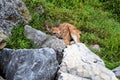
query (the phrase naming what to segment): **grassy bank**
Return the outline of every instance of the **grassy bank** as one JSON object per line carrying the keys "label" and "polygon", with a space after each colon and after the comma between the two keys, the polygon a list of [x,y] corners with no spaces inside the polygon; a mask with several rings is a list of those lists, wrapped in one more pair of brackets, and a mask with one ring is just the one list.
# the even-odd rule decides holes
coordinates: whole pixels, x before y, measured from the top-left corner
{"label": "grassy bank", "polygon": [[[101,48],[101,51],[95,51],[95,53],[101,57],[105,62],[106,66],[111,69],[115,67],[120,65],[120,27],[120,23],[114,18],[112,13],[104,10],[103,7],[103,3],[98,0],[58,0],[23,0],[26,4],[29,10],[32,17],[32,20],[29,25],[30,25],[35,28],[40,30],[45,31],[44,27],[43,26],[44,23],[47,22],[51,23],[54,26],[57,21],[60,20],[62,21],[60,22],[68,22],[74,24],[76,27],[82,31],[81,43],[82,42],[89,46],[89,45],[94,44],[99,44]],[[15,32],[21,29],[21,34],[16,34],[12,36],[20,36],[18,40],[17,41],[21,40],[17,43],[22,45],[16,45],[15,49],[16,48],[28,48],[32,47],[30,41],[26,39],[23,35],[23,25],[22,25],[18,28],[13,30],[13,33],[17,33]],[[17,39],[14,37],[12,37],[8,42],[8,46],[14,48],[14,46],[16,43],[17,42],[13,42]],[[22,39],[24,41],[21,41]],[[12,40],[12,45],[11,43]]]}

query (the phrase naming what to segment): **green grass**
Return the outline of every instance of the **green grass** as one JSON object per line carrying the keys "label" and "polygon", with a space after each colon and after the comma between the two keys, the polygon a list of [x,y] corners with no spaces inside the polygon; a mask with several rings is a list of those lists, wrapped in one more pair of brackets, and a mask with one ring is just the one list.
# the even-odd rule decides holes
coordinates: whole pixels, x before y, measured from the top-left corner
{"label": "green grass", "polygon": [[[42,0],[23,0],[26,4],[29,10],[32,17],[32,20],[29,25],[30,25],[35,28],[40,30],[45,31],[44,27],[43,26],[45,22],[49,22],[53,27],[57,21],[60,20],[62,21],[60,22],[68,22],[74,24],[76,27],[82,31],[81,43],[82,42],[89,46],[91,44],[99,44],[101,48],[101,51],[95,51],[95,53],[101,57],[104,61],[107,67],[111,69],[115,67],[120,65],[120,27],[120,23],[115,20],[112,13],[108,12],[103,9],[103,5],[101,1],[100,3],[99,0],[70,0],[72,1],[66,0],[46,0],[48,1]],[[30,41],[25,38],[23,34],[23,30],[24,31],[22,26],[18,26],[20,27],[16,27],[13,31],[13,36],[8,41],[8,45],[9,47],[17,49],[18,48],[32,48]],[[42,4],[43,8],[42,6],[43,10],[40,10]]]}
{"label": "green grass", "polygon": [[7,47],[9,48],[18,49],[31,48],[33,47],[30,40],[27,39],[24,35],[24,29],[23,25],[18,25],[20,26],[16,26],[12,31],[12,35],[7,39]]}

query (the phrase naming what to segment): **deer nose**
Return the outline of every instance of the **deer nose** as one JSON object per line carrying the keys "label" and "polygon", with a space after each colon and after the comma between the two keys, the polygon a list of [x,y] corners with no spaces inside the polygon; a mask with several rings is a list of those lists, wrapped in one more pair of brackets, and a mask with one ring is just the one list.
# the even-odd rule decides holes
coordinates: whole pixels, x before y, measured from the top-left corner
{"label": "deer nose", "polygon": [[59,39],[63,39],[60,35]]}

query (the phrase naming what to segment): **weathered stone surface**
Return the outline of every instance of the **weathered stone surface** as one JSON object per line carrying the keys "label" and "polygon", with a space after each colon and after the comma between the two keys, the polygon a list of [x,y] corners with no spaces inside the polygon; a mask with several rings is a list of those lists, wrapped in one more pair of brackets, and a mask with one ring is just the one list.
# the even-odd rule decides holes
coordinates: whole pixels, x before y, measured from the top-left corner
{"label": "weathered stone surface", "polygon": [[91,79],[81,78],[83,77],[78,77],[78,76],[67,73],[59,72],[60,74],[58,79],[56,80],[89,80]]}
{"label": "weathered stone surface", "polygon": [[0,80],[5,80],[1,77],[0,75]]}
{"label": "weathered stone surface", "polygon": [[29,16],[29,12],[25,5],[22,1],[23,0],[0,0],[0,27],[9,34],[11,34],[11,31],[14,26],[19,23],[23,22],[28,23],[31,19],[30,14]]}
{"label": "weathered stone surface", "polygon": [[0,49],[4,48],[6,46],[6,42],[7,34],[3,31],[1,27],[0,28]]}
{"label": "weathered stone surface", "polygon": [[56,54],[54,50],[50,48],[44,48],[40,49],[21,49],[17,50],[7,49],[3,49],[3,50],[0,54],[0,68],[3,72],[5,74],[6,80],[54,80],[55,74],[57,70],[58,66],[58,63],[56,59]]}
{"label": "weathered stone surface", "polygon": [[116,76],[116,77],[120,78],[120,66],[112,70],[115,74]]}
{"label": "weathered stone surface", "polygon": [[63,55],[64,53],[63,57],[62,64],[61,62],[60,68],[58,72],[58,80],[73,80],[71,79],[76,80],[117,80],[117,79],[112,71],[111,71],[104,66],[104,62],[96,55],[92,52],[82,43],[76,43],[78,44],[74,44],[70,46],[69,46],[64,50]]}
{"label": "weathered stone surface", "polygon": [[39,30],[37,30],[28,25],[25,25],[24,29],[25,29],[24,35],[34,43],[32,44],[38,45],[36,46],[40,46],[43,45],[46,40],[48,37],[49,36]]}
{"label": "weathered stone surface", "polygon": [[101,49],[99,45],[97,44],[93,44],[95,45],[90,45],[90,48],[94,50],[100,51]]}
{"label": "weathered stone surface", "polygon": [[37,30],[28,25],[25,25],[25,32],[24,32],[26,37],[29,39],[35,44],[41,47],[48,47],[52,48],[57,51],[60,52],[62,52],[65,47],[65,45],[63,41],[63,40],[56,38],[58,37],[48,35],[39,30]]}
{"label": "weathered stone surface", "polygon": [[59,39],[55,36],[52,36],[48,35],[48,37],[46,41],[44,42],[45,43],[40,46],[44,47],[48,47],[52,48],[56,51],[61,52],[65,49],[65,45],[63,40]]}
{"label": "weathered stone surface", "polygon": [[57,53],[57,58],[60,64],[62,57],[62,51],[64,50],[65,46],[64,41],[57,38],[58,37],[48,35],[44,33],[39,30],[37,30],[33,28],[30,26],[26,25],[25,28],[25,32],[24,32],[26,37],[32,41],[34,45],[36,45],[40,47],[46,47],[53,48]]}

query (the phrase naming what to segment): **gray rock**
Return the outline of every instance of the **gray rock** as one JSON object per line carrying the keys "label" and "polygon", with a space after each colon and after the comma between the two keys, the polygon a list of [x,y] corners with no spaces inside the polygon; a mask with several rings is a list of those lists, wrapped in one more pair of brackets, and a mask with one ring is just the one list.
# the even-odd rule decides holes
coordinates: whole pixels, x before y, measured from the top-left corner
{"label": "gray rock", "polygon": [[25,29],[24,35],[34,43],[32,44],[38,45],[36,46],[41,46],[43,43],[44,45],[44,43],[48,37],[49,36],[39,30],[37,30],[28,25],[25,25],[24,29]]}
{"label": "gray rock", "polygon": [[28,25],[26,25],[25,28],[25,32],[24,33],[26,37],[32,41],[34,45],[36,45],[40,47],[46,47],[53,48],[57,53],[57,59],[59,62],[60,63],[61,63],[62,55],[62,51],[64,50],[65,46],[64,41],[60,39],[56,38],[58,37],[48,35],[39,30],[37,30]]}
{"label": "gray rock", "polygon": [[78,44],[74,44],[69,46],[64,50],[63,55],[64,53],[63,57],[62,64],[61,62],[60,68],[58,72],[58,80],[117,80],[117,79],[114,74],[113,72],[106,68],[103,61],[96,55],[92,52],[82,43],[76,43]]}
{"label": "gray rock", "polygon": [[79,77],[78,76],[67,73],[60,72],[62,73],[59,74],[59,78],[56,80],[90,80],[90,79]]}
{"label": "gray rock", "polygon": [[22,1],[23,0],[0,0],[0,26],[3,30],[4,31],[5,31],[9,34],[11,34],[11,29],[12,31],[13,27],[19,23],[26,22],[24,23],[28,23],[31,19],[31,15],[30,17],[29,12],[25,5]]}
{"label": "gray rock", "polygon": [[120,66],[112,70],[115,74],[116,76],[116,77],[120,78]]}
{"label": "gray rock", "polygon": [[54,80],[55,74],[57,70],[58,66],[58,63],[56,59],[56,54],[54,50],[50,48],[43,48],[41,49],[21,49],[17,50],[7,49],[3,49],[3,50],[0,54],[0,69],[3,70],[4,75],[5,73],[6,80]]}
{"label": "gray rock", "polygon": [[40,45],[43,47],[48,47],[52,48],[56,51],[59,52],[63,52],[64,48],[65,50],[65,45],[63,40],[59,39],[55,36],[52,36],[48,35],[48,37],[44,43],[45,44]]}
{"label": "gray rock", "polygon": [[101,49],[99,45],[97,44],[93,44],[95,45],[90,45],[90,48],[94,50],[100,51]]}
{"label": "gray rock", "polygon": [[3,79],[0,75],[0,80],[6,80],[4,79]]}
{"label": "gray rock", "polygon": [[65,47],[64,41],[60,39],[56,38],[58,37],[48,35],[39,30],[37,30],[28,25],[25,25],[25,33],[24,31],[25,36],[33,42],[33,44],[34,44],[41,47],[48,47],[52,48],[57,51],[60,52],[62,52]]}
{"label": "gray rock", "polygon": [[13,51],[15,50],[9,49],[4,48],[1,52],[0,50],[0,70],[2,70],[2,73],[5,74],[8,66],[8,64],[10,61],[13,54]]}

